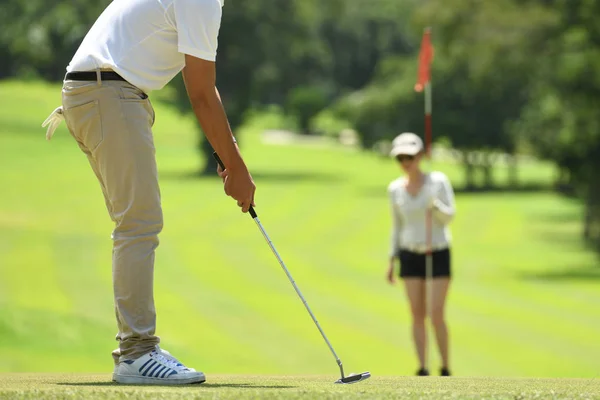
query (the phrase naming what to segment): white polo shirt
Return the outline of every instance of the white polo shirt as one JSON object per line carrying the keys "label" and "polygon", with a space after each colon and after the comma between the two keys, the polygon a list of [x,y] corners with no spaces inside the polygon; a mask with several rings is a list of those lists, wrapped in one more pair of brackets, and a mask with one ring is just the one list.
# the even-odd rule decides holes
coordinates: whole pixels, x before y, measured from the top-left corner
{"label": "white polo shirt", "polygon": [[112,69],[132,84],[146,92],[161,89],[185,67],[185,53],[209,61],[215,61],[224,0],[113,0],[100,16],[85,37],[69,65],[67,71],[88,71],[98,69]]}
{"label": "white polo shirt", "polygon": [[400,249],[424,253],[427,248],[427,236],[426,223],[427,207],[432,206],[431,243],[433,250],[447,248],[451,245],[451,234],[448,225],[455,213],[454,193],[449,180],[444,173],[435,171],[426,175],[424,183],[420,191],[414,196],[406,191],[406,178],[402,177],[395,180],[389,184],[388,189],[392,218],[390,257],[395,257]]}

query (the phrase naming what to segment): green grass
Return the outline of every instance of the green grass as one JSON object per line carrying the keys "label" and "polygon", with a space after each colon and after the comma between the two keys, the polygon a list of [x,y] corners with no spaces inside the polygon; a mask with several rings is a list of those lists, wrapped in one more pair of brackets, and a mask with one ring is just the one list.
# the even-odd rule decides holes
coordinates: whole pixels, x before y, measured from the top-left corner
{"label": "green grass", "polygon": [[123,386],[114,384],[103,375],[49,374],[0,374],[0,398],[21,399],[157,399],[278,399],[408,399],[508,399],[512,400],[543,399],[600,399],[600,380],[583,379],[497,378],[460,378],[374,377],[367,381],[352,385],[334,385],[330,376],[312,375],[302,376],[218,375],[201,385],[189,385],[182,387]]}
{"label": "green grass", "polygon": [[[98,185],[86,161],[63,125],[48,143],[40,124],[60,101],[60,86],[35,83],[3,82],[0,87],[0,372],[67,372],[108,373],[112,369],[110,351],[116,347],[112,299],[110,223]],[[156,141],[166,226],[157,253],[155,277],[158,330],[164,346],[188,364],[211,374],[265,374],[274,375],[327,374],[326,382],[335,378],[337,365],[252,220],[238,211],[234,202],[223,194],[220,180],[192,177],[199,164],[194,123],[157,103]],[[449,298],[448,314],[453,369],[458,376],[485,377],[570,377],[591,378],[600,375],[600,317],[600,270],[597,259],[580,241],[581,205],[549,192],[461,194],[457,195],[458,215],[451,228],[454,236],[453,258],[455,278]],[[384,279],[388,247],[389,216],[385,186],[399,174],[396,164],[374,155],[330,146],[279,146],[262,144],[257,121],[240,133],[244,154],[257,182],[257,213],[349,372],[369,369],[375,375],[368,387],[376,387],[377,377],[411,375],[415,369],[407,304],[401,286],[388,286]],[[550,182],[554,170],[546,163],[522,164],[520,173],[527,182]],[[447,173],[458,187],[462,181],[462,170],[456,165],[437,164],[433,167]],[[247,382],[244,377],[230,377],[223,381]],[[406,380],[418,391],[421,381]],[[496,388],[513,381],[494,380]],[[461,380],[451,380],[449,388],[459,387]],[[527,390],[529,380],[515,390]]]}

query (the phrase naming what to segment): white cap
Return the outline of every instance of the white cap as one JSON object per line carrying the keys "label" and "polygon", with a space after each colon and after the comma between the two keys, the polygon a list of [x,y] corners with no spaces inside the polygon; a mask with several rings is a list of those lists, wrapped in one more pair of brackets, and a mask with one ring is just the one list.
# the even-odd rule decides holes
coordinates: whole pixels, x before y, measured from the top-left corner
{"label": "white cap", "polygon": [[401,154],[410,155],[415,155],[422,151],[424,148],[423,142],[419,136],[413,133],[406,132],[397,136],[392,142],[392,148],[389,156],[395,157]]}

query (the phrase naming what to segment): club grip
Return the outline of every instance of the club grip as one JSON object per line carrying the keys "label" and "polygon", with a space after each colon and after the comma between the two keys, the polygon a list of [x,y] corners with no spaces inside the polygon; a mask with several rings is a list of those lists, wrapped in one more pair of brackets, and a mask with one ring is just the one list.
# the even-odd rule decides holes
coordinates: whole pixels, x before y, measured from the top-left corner
{"label": "club grip", "polygon": [[[225,170],[225,167],[222,161],[216,152],[213,152],[213,156],[222,169]],[[249,213],[252,218],[257,218],[257,215],[252,206],[252,204],[249,209]]]}

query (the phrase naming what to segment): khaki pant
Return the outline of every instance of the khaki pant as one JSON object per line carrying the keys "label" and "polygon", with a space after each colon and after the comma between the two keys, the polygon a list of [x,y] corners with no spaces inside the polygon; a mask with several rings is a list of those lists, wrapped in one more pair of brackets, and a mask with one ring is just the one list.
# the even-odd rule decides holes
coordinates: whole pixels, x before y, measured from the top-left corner
{"label": "khaki pant", "polygon": [[136,358],[152,350],[160,339],[155,335],[156,317],[153,294],[154,257],[163,221],[153,139],[151,128],[154,122],[154,111],[147,96],[139,89],[123,81],[68,81],[64,82],[62,94],[63,113],[69,130],[86,156],[100,184],[110,216],[114,222],[112,263],[113,273],[114,300],[118,330],[119,349],[114,352],[115,361]]}

